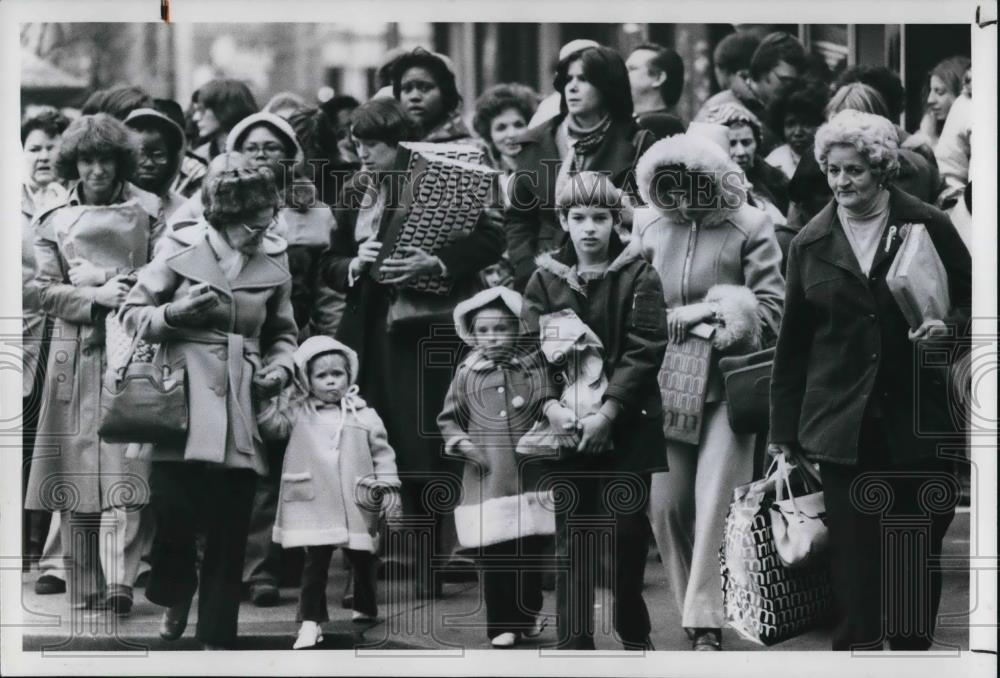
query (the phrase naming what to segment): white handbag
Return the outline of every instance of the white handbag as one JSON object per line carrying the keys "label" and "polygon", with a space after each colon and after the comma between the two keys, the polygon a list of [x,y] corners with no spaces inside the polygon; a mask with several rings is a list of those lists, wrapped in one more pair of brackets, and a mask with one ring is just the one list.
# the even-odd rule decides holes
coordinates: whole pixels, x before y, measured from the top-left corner
{"label": "white handbag", "polygon": [[[826,522],[824,498],[819,474],[806,459],[798,459],[792,464],[783,453],[775,458],[774,485],[776,497],[769,510],[775,547],[779,558],[787,568],[807,567],[826,554],[829,539]],[[794,496],[789,476],[795,470],[799,470],[808,494]]]}

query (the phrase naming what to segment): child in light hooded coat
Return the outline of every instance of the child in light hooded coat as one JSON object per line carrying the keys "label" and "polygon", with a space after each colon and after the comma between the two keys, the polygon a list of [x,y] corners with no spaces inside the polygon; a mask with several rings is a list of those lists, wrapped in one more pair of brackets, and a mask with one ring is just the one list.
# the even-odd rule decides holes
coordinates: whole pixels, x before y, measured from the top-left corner
{"label": "child in light hooded coat", "polygon": [[400,504],[396,489],[400,486],[393,449],[389,446],[385,427],[379,415],[357,396],[358,359],[354,351],[332,338],[320,335],[308,339],[294,352],[299,385],[287,390],[260,413],[258,422],[262,435],[269,440],[288,440],[272,539],[286,548],[306,546],[305,563],[297,617],[301,625],[294,649],[314,646],[323,639],[319,625],[329,619],[326,600],[327,575],[334,549],[342,547],[354,573],[354,621],[371,622],[377,618],[376,590],[379,511],[398,516]]}

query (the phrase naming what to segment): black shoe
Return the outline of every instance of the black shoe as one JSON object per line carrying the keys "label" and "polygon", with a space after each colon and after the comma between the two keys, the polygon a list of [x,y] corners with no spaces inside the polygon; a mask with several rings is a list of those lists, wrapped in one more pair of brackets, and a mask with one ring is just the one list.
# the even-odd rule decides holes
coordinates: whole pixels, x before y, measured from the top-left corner
{"label": "black shoe", "polygon": [[258,607],[270,607],[277,606],[280,602],[280,596],[279,589],[273,584],[269,582],[259,582],[251,585],[250,591],[251,599],[254,605]]}
{"label": "black shoe", "polygon": [[146,570],[138,575],[134,584],[134,588],[145,588],[148,586],[148,582],[150,575],[150,570]]}
{"label": "black shoe", "polygon": [[46,574],[39,577],[34,584],[34,590],[37,595],[48,595],[65,593],[66,589],[65,581],[53,575]]}
{"label": "black shoe", "polygon": [[191,602],[190,599],[182,603],[171,607],[163,613],[159,630],[159,636],[165,640],[172,641],[181,637],[186,629]]}
{"label": "black shoe", "polygon": [[722,649],[721,636],[721,629],[705,628],[694,629],[692,647],[695,651],[719,651]]}
{"label": "black shoe", "polygon": [[108,591],[105,597],[105,605],[106,609],[112,610],[118,615],[122,616],[130,614],[133,604],[133,591],[132,587],[116,584],[108,587]]}

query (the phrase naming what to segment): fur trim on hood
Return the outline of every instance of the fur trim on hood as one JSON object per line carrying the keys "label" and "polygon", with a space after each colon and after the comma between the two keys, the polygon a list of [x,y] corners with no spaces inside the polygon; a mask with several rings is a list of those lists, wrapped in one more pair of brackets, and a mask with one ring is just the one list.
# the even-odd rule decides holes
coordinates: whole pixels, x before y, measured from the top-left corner
{"label": "fur trim on hood", "polygon": [[523,297],[516,291],[506,287],[498,286],[483,290],[456,305],[453,316],[457,334],[469,347],[475,347],[475,340],[472,333],[471,322],[476,311],[498,300],[520,321],[523,302]]}
{"label": "fur trim on hood", "polygon": [[759,349],[761,342],[761,323],[758,311],[758,300],[751,289],[743,285],[719,284],[710,288],[704,300],[707,303],[714,303],[718,305],[717,317],[718,321],[712,340],[713,346],[718,350],[731,353],[751,352]]}
{"label": "fur trim on hood", "polygon": [[[671,165],[680,165],[691,171],[709,174],[713,179],[718,195],[732,195],[735,189],[744,187],[746,183],[745,176],[738,166],[716,143],[701,134],[689,133],[674,135],[656,142],[642,155],[636,166],[636,177],[638,190],[644,202],[663,214],[669,211],[658,205],[659,200],[652,199],[652,188],[660,170]],[[740,205],[722,206],[718,211],[722,212],[739,207]]]}
{"label": "fur trim on hood", "polygon": [[258,112],[243,119],[233,127],[226,139],[226,150],[230,152],[239,151],[239,146],[243,138],[251,127],[264,122],[274,131],[285,137],[286,140],[292,144],[295,150],[294,164],[293,169],[296,174],[301,170],[305,162],[304,152],[291,125],[283,118],[275,114],[264,112]]}
{"label": "fur trim on hood", "polygon": [[[546,270],[567,282],[570,287],[581,294],[585,294],[586,287],[577,272],[577,258],[572,242],[570,240],[558,250],[541,253],[534,259],[538,268]],[[643,258],[640,239],[631,239],[627,245],[622,245],[616,234],[612,234],[611,252],[619,251],[608,267],[607,272],[615,272],[620,270],[630,263]]]}

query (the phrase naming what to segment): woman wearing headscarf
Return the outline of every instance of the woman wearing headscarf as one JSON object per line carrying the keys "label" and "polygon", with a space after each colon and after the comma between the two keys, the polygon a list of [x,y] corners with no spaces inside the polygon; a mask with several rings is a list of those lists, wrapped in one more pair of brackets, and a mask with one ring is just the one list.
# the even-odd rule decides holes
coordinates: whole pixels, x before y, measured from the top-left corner
{"label": "woman wearing headscarf", "polygon": [[[187,435],[180,443],[164,442],[142,447],[142,455],[152,461],[152,503],[157,521],[147,599],[166,608],[159,632],[170,641],[183,634],[194,591],[200,590],[197,637],[206,649],[230,649],[235,645],[243,564],[251,509],[258,477],[268,473],[268,460],[256,424],[255,403],[279,392],[291,379],[297,331],[291,304],[291,284],[285,242],[271,233],[279,204],[271,171],[239,168],[210,175],[202,190],[205,201],[205,221],[173,231],[163,239],[155,260],[141,272],[123,307],[123,320],[132,332],[143,330],[149,341],[161,344],[153,364],[186,371],[189,415]],[[206,538],[199,573],[196,561],[196,533],[201,528]]]}
{"label": "woman wearing headscarf", "polygon": [[[803,454],[818,465],[823,485],[834,593],[841,615],[832,639],[834,650],[880,650],[887,639],[892,650],[924,650],[931,646],[941,591],[941,572],[927,560],[938,555],[961,491],[947,461],[939,456],[939,446],[949,440],[964,444],[948,390],[947,366],[967,346],[971,307],[971,263],[969,254],[947,215],[897,188],[891,181],[899,166],[897,133],[893,124],[880,116],[845,109],[817,131],[815,154],[833,192],[833,199],[803,229],[790,245],[784,316],[776,348],[770,394],[770,441],[783,454]],[[907,231],[914,223],[923,225],[946,271],[951,308],[940,318],[929,318],[912,330],[885,281]],[[908,535],[887,539],[886,519],[919,520],[919,539],[926,539],[918,555],[891,550]],[[904,601],[896,599],[899,591],[907,591]]]}
{"label": "woman wearing headscarf", "polygon": [[720,650],[724,621],[718,555],[727,510],[734,488],[752,479],[755,435],[735,433],[729,425],[727,399],[718,362],[720,356],[749,354],[770,344],[778,331],[782,310],[783,279],[779,269],[780,254],[770,217],[747,202],[742,170],[714,140],[690,132],[658,141],[640,159],[636,171],[639,190],[648,207],[636,210],[633,238],[661,278],[667,310],[667,328],[670,342],[683,343],[690,329],[700,323],[715,324],[699,442],[695,445],[668,439],[666,449],[669,472],[653,473],[648,515],[683,626],[696,650]]}
{"label": "woman wearing headscarf", "polygon": [[61,511],[61,541],[67,561],[68,593],[74,608],[93,609],[105,606],[120,614],[129,614],[142,549],[137,508],[148,501],[145,465],[125,461],[126,445],[103,441],[98,434],[103,394],[102,380],[108,365],[105,326],[107,316],[121,306],[136,271],[148,262],[164,230],[159,199],[129,183],[137,160],[137,141],[121,122],[105,113],[80,117],[64,132],[56,161],[57,174],[70,185],[64,198],[38,215],[34,223],[35,282],[40,310],[54,321],[52,344],[48,355],[43,396],[25,505],[30,510]]}
{"label": "woman wearing headscarf", "polygon": [[515,270],[515,286],[522,291],[536,267],[535,256],[558,248],[565,242],[565,234],[558,221],[556,202],[559,187],[572,176],[582,171],[607,172],[616,187],[638,200],[632,171],[638,158],[654,141],[653,133],[639,128],[633,117],[632,95],[625,63],[617,52],[604,46],[592,46],[568,54],[557,66],[554,87],[560,96],[560,114],[525,133],[520,140],[522,150],[518,160],[519,168],[512,183],[511,204],[507,211],[508,254]]}

